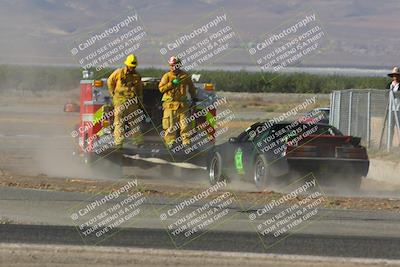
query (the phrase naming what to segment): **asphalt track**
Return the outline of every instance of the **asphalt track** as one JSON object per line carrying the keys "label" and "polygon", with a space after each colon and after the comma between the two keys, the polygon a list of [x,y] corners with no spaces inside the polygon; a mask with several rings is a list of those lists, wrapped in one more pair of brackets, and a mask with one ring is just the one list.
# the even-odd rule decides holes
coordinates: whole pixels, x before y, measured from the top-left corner
{"label": "asphalt track", "polygon": [[[316,235],[294,234],[288,239],[268,250],[268,253],[306,255],[349,257],[376,258],[395,259],[400,259],[400,238],[395,238],[344,236]],[[65,244],[63,245],[82,245],[82,240],[75,228],[70,226],[13,225],[2,225],[0,228],[0,238],[3,243]],[[187,245],[182,249],[194,250],[215,251],[246,252],[265,253],[265,252],[255,233],[221,232],[212,231],[200,239]],[[124,230],[102,243],[102,246],[113,246],[166,249],[175,249],[167,233],[164,229],[156,229],[134,228]]]}
{"label": "asphalt track", "polygon": [[[308,227],[292,234],[281,242],[275,242],[272,236],[260,237],[248,223],[248,211],[233,206],[229,208],[238,215],[225,224],[210,231],[179,248],[185,250],[244,252],[345,257],[400,259],[400,215],[396,213],[386,212],[340,211],[330,212],[322,219],[314,222]],[[87,195],[82,193],[73,193],[18,189],[0,189],[0,217],[6,217],[15,220],[19,220],[21,224],[8,224],[0,225],[0,239],[2,243],[60,244],[67,245],[87,245],[87,240],[83,240],[66,210],[77,203],[85,202]],[[136,225],[122,228],[115,234],[101,242],[101,246],[111,246],[141,248],[170,249],[178,248],[160,221],[159,217],[150,212]],[[160,209],[176,204],[160,199],[151,199],[142,209],[151,210],[151,206]],[[275,245],[266,248],[266,243]]]}

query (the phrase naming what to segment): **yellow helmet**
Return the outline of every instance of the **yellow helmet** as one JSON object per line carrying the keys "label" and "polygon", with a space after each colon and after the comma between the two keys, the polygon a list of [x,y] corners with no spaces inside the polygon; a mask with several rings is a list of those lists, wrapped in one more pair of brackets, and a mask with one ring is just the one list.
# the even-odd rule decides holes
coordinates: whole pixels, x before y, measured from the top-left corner
{"label": "yellow helmet", "polygon": [[124,62],[125,65],[129,67],[136,67],[137,65],[137,60],[135,55],[133,54],[129,54]]}

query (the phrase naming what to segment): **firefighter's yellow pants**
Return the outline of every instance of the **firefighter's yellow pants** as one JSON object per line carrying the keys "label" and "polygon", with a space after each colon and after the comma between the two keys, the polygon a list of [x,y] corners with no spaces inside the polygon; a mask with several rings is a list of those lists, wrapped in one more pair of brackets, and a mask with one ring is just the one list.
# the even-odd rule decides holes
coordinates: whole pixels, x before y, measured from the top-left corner
{"label": "firefighter's yellow pants", "polygon": [[189,120],[190,113],[189,110],[189,106],[180,102],[167,102],[163,103],[163,110],[164,108],[162,123],[163,129],[165,133],[164,135],[164,139],[167,146],[171,146],[177,138],[177,133],[179,129],[182,144],[186,145],[190,144],[190,135],[191,124]]}
{"label": "firefighter's yellow pants", "polygon": [[143,137],[140,126],[142,121],[141,118],[143,114],[140,109],[138,104],[129,102],[128,99],[122,98],[115,98],[115,96],[113,100],[114,108],[114,135],[115,145],[118,146],[122,145],[122,144],[126,138],[129,138],[133,144],[139,144],[143,143]]}

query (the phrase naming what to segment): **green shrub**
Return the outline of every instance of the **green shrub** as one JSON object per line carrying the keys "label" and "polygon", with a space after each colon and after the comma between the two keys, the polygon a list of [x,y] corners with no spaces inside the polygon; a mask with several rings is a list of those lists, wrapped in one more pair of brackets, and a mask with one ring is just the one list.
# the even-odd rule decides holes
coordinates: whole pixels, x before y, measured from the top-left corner
{"label": "green shrub", "polygon": [[[321,75],[301,73],[286,73],[282,74],[241,71],[225,71],[221,70],[211,71],[204,71],[195,71],[202,74],[202,81],[214,83],[217,89],[221,91],[242,92],[272,92],[295,93],[329,93],[334,90],[339,90],[355,88],[360,89],[371,88],[384,89],[389,81],[387,77],[356,77],[333,75]],[[10,89],[21,90],[43,91],[56,90],[68,90],[79,87],[79,82],[82,76],[82,69],[78,67],[21,66],[17,65],[0,65],[0,93]],[[141,75],[146,76],[160,77],[168,69],[158,69],[152,68],[142,69],[138,68]],[[107,77],[114,70],[110,69],[106,69],[98,73],[95,73],[95,78]]]}

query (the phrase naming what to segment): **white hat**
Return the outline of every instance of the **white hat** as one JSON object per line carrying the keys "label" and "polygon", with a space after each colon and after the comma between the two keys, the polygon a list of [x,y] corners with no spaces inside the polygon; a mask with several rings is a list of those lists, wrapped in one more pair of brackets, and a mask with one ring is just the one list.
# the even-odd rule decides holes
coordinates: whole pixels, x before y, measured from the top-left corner
{"label": "white hat", "polygon": [[395,75],[399,75],[400,77],[400,72],[398,67],[394,67],[391,73],[388,74],[389,77],[393,77]]}

